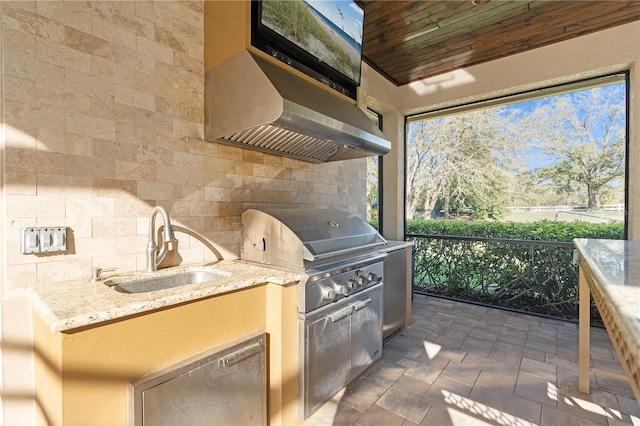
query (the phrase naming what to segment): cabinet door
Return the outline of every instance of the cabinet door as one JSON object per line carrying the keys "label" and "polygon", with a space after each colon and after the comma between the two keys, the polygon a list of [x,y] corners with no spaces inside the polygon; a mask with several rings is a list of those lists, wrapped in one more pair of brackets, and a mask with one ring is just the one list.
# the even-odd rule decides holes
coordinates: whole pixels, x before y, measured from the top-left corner
{"label": "cabinet door", "polygon": [[382,286],[375,291],[371,292],[356,299],[351,304],[353,311],[351,318],[352,329],[351,338],[351,361],[352,365],[350,381],[359,375],[376,360],[382,355],[382,301],[381,294]]}
{"label": "cabinet door", "polygon": [[149,380],[133,381],[132,385],[139,401],[134,424],[154,425],[266,425],[266,377],[264,333],[260,333],[259,337],[233,344],[221,351],[215,349],[202,356],[177,365]]}
{"label": "cabinet door", "polygon": [[383,340],[405,325],[406,315],[406,302],[407,292],[411,289],[410,278],[407,272],[407,262],[411,261],[407,253],[407,249],[402,249],[389,252],[388,256],[384,260],[384,285],[383,308]]}
{"label": "cabinet door", "polygon": [[350,306],[344,307],[343,307],[306,323],[305,343],[306,347],[305,372],[305,381],[307,385],[305,403],[305,414],[312,411],[342,388],[348,383],[350,375],[350,323],[349,319],[351,312]]}

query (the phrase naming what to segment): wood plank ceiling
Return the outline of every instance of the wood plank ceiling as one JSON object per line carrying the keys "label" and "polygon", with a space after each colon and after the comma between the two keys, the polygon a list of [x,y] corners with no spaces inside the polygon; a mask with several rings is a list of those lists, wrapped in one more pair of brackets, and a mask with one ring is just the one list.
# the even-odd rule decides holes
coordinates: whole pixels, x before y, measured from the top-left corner
{"label": "wood plank ceiling", "polygon": [[588,0],[584,1],[564,0],[555,1],[547,0],[474,0],[403,1],[395,0],[361,0],[357,2],[365,9],[363,41],[363,59],[371,66],[398,86],[446,72],[515,54],[640,19],[640,0]]}

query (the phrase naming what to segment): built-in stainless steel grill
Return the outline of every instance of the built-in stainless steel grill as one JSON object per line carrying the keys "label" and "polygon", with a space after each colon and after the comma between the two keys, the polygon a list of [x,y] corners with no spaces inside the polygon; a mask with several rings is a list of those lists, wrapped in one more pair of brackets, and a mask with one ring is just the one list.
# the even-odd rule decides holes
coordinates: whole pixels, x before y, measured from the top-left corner
{"label": "built-in stainless steel grill", "polygon": [[377,250],[386,244],[386,240],[373,228],[358,216],[340,210],[324,209],[281,209],[261,210],[249,209],[242,214],[243,236],[241,255],[243,260],[305,272],[309,277],[304,286],[299,292],[299,311],[305,313],[365,289],[382,281],[382,270],[373,265],[382,261],[385,256]]}
{"label": "built-in stainless steel grill", "polygon": [[309,277],[300,284],[298,291],[299,333],[299,416],[305,419],[327,400],[379,358],[382,351],[382,309],[383,261],[386,254],[378,250],[387,243],[378,232],[358,216],[340,210],[324,209],[279,209],[261,210],[249,209],[242,214],[243,230],[241,258],[246,261],[304,272]]}

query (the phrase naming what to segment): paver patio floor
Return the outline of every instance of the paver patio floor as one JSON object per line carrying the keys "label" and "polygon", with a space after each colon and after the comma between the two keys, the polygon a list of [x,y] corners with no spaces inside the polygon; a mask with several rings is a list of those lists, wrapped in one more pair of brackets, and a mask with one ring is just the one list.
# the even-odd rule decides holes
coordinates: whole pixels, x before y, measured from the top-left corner
{"label": "paver patio floor", "polygon": [[[412,308],[412,325],[385,343],[383,359],[339,393],[305,421],[305,425],[407,425],[420,424],[445,425],[640,425],[640,410],[628,382],[592,373],[590,378],[591,394],[583,394],[578,391],[578,331],[577,324],[415,294]],[[622,370],[605,329],[591,328],[591,363],[597,368],[622,374]]]}

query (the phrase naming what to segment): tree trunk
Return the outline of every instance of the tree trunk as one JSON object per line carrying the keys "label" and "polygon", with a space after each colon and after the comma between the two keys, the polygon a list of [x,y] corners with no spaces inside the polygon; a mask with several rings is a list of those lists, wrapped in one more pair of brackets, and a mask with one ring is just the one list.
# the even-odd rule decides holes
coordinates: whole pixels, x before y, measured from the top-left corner
{"label": "tree trunk", "polygon": [[406,215],[407,213],[407,219],[415,219],[415,217],[417,206],[414,198],[413,197],[408,200],[406,208],[407,210]]}
{"label": "tree trunk", "polygon": [[599,192],[597,188],[593,188],[592,186],[587,186],[588,198],[588,211],[595,211],[600,210],[599,196]]}
{"label": "tree trunk", "polygon": [[444,219],[449,219],[450,217],[449,211],[450,201],[450,196],[447,194],[444,199]]}
{"label": "tree trunk", "polygon": [[434,218],[433,209],[435,205],[435,202],[433,198],[434,198],[431,191],[430,191],[425,194],[425,196],[423,206],[426,219],[427,218]]}

